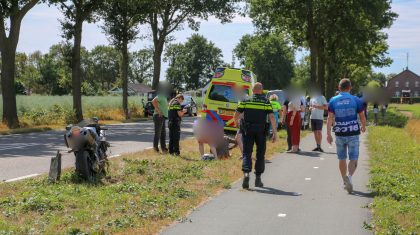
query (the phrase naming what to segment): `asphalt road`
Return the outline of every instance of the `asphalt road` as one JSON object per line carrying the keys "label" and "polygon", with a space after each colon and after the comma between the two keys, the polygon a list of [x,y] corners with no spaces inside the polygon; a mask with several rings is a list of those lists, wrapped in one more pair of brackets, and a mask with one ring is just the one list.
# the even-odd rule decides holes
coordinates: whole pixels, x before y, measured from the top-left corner
{"label": "asphalt road", "polygon": [[[49,169],[51,157],[56,155],[57,150],[60,150],[63,155],[62,160],[62,168],[74,166],[74,155],[67,153],[68,150],[65,145],[63,137],[64,131],[51,131],[39,133],[22,134],[12,135],[0,136],[0,181],[3,181],[38,174],[48,173]],[[119,154],[136,152],[152,146],[154,132],[152,120],[146,122],[130,123],[126,124],[108,125],[107,138],[111,143],[110,156],[118,156]],[[192,136],[192,128],[193,118],[184,118],[182,129],[182,137]]]}
{"label": "asphalt road", "polygon": [[[251,191],[245,191],[241,189],[241,181],[234,184],[233,188],[222,193],[204,205],[193,211],[187,218],[182,220],[187,222],[176,224],[162,232],[166,235],[191,235],[195,234],[206,235],[239,234],[243,235],[252,234],[274,234],[279,235],[283,234],[304,235],[310,234],[329,235],[362,235],[371,233],[363,228],[363,223],[370,220],[370,211],[364,207],[372,201],[366,186],[368,179],[368,157],[365,143],[361,145],[361,155],[358,168],[353,179],[355,193],[351,195],[344,190],[342,180],[338,168],[338,161],[335,154],[335,147],[325,144],[324,149],[327,153],[321,154],[310,152],[314,145],[313,137],[311,135],[303,139],[301,146],[303,151],[300,155],[292,154],[280,154],[267,164],[266,173],[262,176],[266,188],[257,189],[252,187],[254,181],[251,177]],[[366,141],[364,135],[360,141]]]}

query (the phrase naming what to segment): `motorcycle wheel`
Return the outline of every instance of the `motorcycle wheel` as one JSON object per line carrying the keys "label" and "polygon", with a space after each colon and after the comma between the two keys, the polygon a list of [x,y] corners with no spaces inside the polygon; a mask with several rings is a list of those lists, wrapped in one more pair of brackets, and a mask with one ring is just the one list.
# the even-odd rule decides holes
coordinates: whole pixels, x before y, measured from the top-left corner
{"label": "motorcycle wheel", "polygon": [[76,157],[76,171],[83,179],[87,180],[91,180],[93,175],[92,174],[90,167],[89,161],[88,160],[89,156],[89,152],[87,151],[82,151],[84,150],[77,152]]}

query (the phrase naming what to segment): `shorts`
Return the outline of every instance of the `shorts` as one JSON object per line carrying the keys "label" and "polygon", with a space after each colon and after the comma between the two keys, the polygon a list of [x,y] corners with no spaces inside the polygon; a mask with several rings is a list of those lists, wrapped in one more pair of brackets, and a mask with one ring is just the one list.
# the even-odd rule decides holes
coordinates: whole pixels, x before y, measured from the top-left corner
{"label": "shorts", "polygon": [[351,160],[358,160],[359,156],[359,135],[355,135],[351,136],[336,136],[336,144],[338,159],[341,160],[346,160],[348,155],[350,161]]}
{"label": "shorts", "polygon": [[323,120],[315,119],[311,119],[311,125],[312,131],[321,131],[323,127]]}

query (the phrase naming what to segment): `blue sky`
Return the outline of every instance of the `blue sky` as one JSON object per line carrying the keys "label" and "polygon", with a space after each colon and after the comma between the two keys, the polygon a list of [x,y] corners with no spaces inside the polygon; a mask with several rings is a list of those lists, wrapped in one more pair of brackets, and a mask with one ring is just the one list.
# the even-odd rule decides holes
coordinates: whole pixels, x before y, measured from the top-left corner
{"label": "blue sky", "polygon": [[[394,61],[390,67],[382,68],[375,68],[375,71],[386,73],[400,73],[406,66],[406,53],[409,52],[409,68],[416,73],[420,75],[420,0],[394,0],[392,4],[393,11],[399,14],[398,18],[390,29],[385,30],[389,35],[388,43],[390,47],[389,51],[389,55]],[[56,7],[48,7],[44,3],[33,8],[23,20],[20,39],[17,51],[30,52],[37,50],[47,52],[50,46],[63,40],[60,35],[60,26],[58,19],[62,17]],[[244,34],[252,34],[254,30],[250,18],[236,17],[232,23],[222,25],[216,20],[212,18],[205,22],[202,22],[198,33],[204,36],[213,42],[223,51],[224,59],[227,63],[232,61],[232,50]],[[82,44],[87,48],[90,49],[97,45],[101,45],[108,44],[108,40],[98,26],[101,23],[96,24],[84,24]],[[178,31],[173,34],[177,42],[183,42],[194,32],[185,27],[184,30]],[[130,46],[130,50],[137,50],[151,45],[150,39],[140,40]],[[142,27],[142,33],[146,35],[150,33],[148,27]],[[162,69],[162,78],[166,69],[165,64]]]}

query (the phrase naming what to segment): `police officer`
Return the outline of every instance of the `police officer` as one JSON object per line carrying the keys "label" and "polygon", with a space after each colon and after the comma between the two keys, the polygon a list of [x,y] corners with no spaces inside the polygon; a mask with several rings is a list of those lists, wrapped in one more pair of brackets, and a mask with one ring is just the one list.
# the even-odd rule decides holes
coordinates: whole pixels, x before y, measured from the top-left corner
{"label": "police officer", "polygon": [[[266,136],[269,126],[266,121],[268,115],[273,128],[273,143],[277,141],[277,127],[272,106],[263,94],[263,87],[261,83],[256,83],[253,87],[253,96],[250,98],[240,103],[234,116],[236,125],[239,126],[242,134],[243,142],[243,160],[242,169],[244,173],[244,178],[242,186],[245,190],[249,188],[249,174],[252,170],[252,155],[254,143],[256,144],[256,153],[255,172],[256,176],[255,183],[255,187],[263,187],[263,184],[261,180],[261,174],[264,173],[265,167]],[[239,123],[241,113],[245,114]]]}
{"label": "police officer", "polygon": [[184,99],[183,95],[179,94],[169,102],[168,122],[169,130],[169,154],[179,156],[180,154],[180,150],[179,146],[180,138],[181,124],[182,116],[187,112],[182,110],[181,105],[181,104],[184,100]]}

